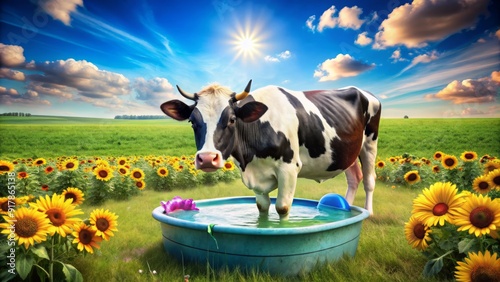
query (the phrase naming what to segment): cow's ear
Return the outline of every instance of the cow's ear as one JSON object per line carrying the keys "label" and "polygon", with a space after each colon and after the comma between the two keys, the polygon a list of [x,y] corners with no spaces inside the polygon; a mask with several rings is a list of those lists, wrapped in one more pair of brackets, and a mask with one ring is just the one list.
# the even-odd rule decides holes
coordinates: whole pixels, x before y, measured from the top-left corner
{"label": "cow's ear", "polygon": [[249,102],[245,104],[241,107],[237,107],[235,110],[235,115],[243,121],[246,122],[252,122],[260,118],[268,109],[268,107],[264,104],[260,102],[254,101],[253,102]]}
{"label": "cow's ear", "polygon": [[185,120],[189,118],[195,106],[195,105],[188,106],[188,105],[183,102],[179,100],[172,100],[164,103],[160,106],[161,110],[168,116],[179,121],[181,121]]}

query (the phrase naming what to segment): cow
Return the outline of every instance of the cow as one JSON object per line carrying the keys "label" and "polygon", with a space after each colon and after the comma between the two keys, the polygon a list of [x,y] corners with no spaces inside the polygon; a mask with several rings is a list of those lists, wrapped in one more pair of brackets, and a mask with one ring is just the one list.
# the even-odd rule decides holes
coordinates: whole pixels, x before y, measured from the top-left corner
{"label": "cow", "polygon": [[251,79],[243,92],[236,93],[226,87],[216,83],[209,85],[196,93],[189,93],[177,86],[179,94],[195,103],[190,106],[179,100],[170,100],[160,106],[162,111],[171,118],[180,121],[189,120],[193,128],[197,152],[195,156],[195,167],[206,172],[212,172],[223,167],[225,160],[232,156],[240,170],[243,183],[255,193],[257,207],[262,217],[267,215],[271,204],[269,193],[278,188],[275,208],[281,219],[288,219],[296,187],[297,178],[307,178],[321,182],[345,171],[347,182],[346,200],[352,205],[359,184],[362,178],[366,195],[365,208],[373,215],[372,201],[375,185],[375,161],[377,152],[378,132],[381,113],[381,103],[370,93],[352,86],[336,90],[295,91],[276,86],[265,86],[250,93]]}

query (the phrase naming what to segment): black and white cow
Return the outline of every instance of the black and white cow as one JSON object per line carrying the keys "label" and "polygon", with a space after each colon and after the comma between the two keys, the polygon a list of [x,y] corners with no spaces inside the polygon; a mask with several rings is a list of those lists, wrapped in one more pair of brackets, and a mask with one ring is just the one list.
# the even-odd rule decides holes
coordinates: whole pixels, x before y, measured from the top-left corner
{"label": "black and white cow", "polygon": [[[372,94],[354,87],[349,87],[336,90],[294,91],[275,86],[267,86],[250,92],[251,79],[245,90],[238,94],[221,85],[213,84],[194,94],[187,93],[177,86],[180,93],[185,97],[196,102],[191,106],[179,100],[167,101],[161,105],[162,112],[179,121],[188,119],[192,123],[197,149],[195,160],[196,168],[209,172],[222,168],[226,159],[232,155],[240,169],[244,184],[255,192],[257,206],[262,215],[267,215],[270,205],[269,193],[277,188],[276,209],[281,218],[287,219],[296,188],[297,177],[305,178],[321,181],[331,178],[345,171],[348,185],[346,199],[352,204],[359,184],[362,178],[366,195],[365,208],[373,215],[372,201],[375,184],[375,162],[377,151],[378,131],[381,112],[381,104]],[[358,165],[358,156],[362,166]]]}

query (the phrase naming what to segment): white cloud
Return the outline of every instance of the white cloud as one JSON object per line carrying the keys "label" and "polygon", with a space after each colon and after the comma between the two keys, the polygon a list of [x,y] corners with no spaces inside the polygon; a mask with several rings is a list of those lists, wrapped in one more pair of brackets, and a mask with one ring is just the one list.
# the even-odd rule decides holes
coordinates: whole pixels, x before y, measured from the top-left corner
{"label": "white cloud", "polygon": [[476,103],[485,103],[494,102],[500,89],[499,72],[497,71],[492,72],[491,76],[477,79],[455,80],[448,84],[447,86],[431,97],[450,101],[455,104]]}
{"label": "white cloud", "polygon": [[269,55],[266,55],[264,58],[265,61],[267,62],[276,63],[281,61],[277,58]]}
{"label": "white cloud", "polygon": [[316,17],[317,16],[313,15],[309,17],[306,22],[306,26],[312,31],[314,32],[316,27],[317,26],[312,23],[315,21]]}
{"label": "white cloud", "polygon": [[38,0],[38,4],[42,10],[43,10],[48,14],[54,19],[59,20],[66,25],[70,25],[71,21],[70,13],[76,12],[77,6],[83,7],[83,0]]}
{"label": "white cloud", "polygon": [[173,87],[170,83],[166,78],[156,77],[149,80],[139,77],[134,82],[134,88],[137,94],[136,97],[139,100],[145,101],[145,103],[154,106],[158,106],[167,100],[175,98]]}
{"label": "white cloud", "polygon": [[0,86],[0,95],[17,96],[19,95],[18,91],[16,89],[3,87],[4,86]]}
{"label": "white cloud", "polygon": [[23,47],[15,45],[7,45],[0,43],[0,66],[5,67],[13,67],[18,66],[24,63],[25,62],[25,58],[23,54],[24,50]]}
{"label": "white cloud", "polygon": [[280,60],[285,60],[289,59],[292,55],[292,53],[288,50],[287,50],[280,53],[275,56],[267,55],[263,59],[267,62],[274,63],[278,63],[282,61]]}
{"label": "white cloud", "polygon": [[367,36],[368,32],[363,32],[359,34],[358,35],[358,36],[355,42],[355,43],[359,45],[364,46],[368,45],[373,41],[372,38],[371,38]]}
{"label": "white cloud", "polygon": [[314,73],[314,77],[318,77],[320,81],[329,81],[336,80],[342,78],[356,76],[363,72],[368,71],[376,66],[373,64],[369,64],[356,60],[348,54],[338,54],[335,58],[326,60],[318,66]]}
{"label": "white cloud", "polygon": [[19,71],[6,68],[0,68],[0,78],[4,78],[12,80],[23,81],[25,80],[25,75],[24,73]]}
{"label": "white cloud", "polygon": [[392,54],[390,58],[393,59],[393,63],[400,61],[406,61],[406,59],[401,56],[401,51],[402,50],[399,49],[395,50]]}
{"label": "white cloud", "polygon": [[322,32],[324,28],[333,28],[337,25],[338,19],[334,17],[335,11],[336,13],[335,6],[332,5],[331,7],[324,11],[319,20],[319,21],[317,28],[318,32]]}
{"label": "white cloud", "polygon": [[340,27],[349,28],[356,30],[358,30],[365,21],[366,20],[361,20],[359,17],[363,11],[362,10],[362,9],[356,6],[354,6],[350,8],[349,7],[345,7],[340,10],[338,20],[338,24]]}
{"label": "white cloud", "polygon": [[379,32],[376,34],[374,48],[378,49],[382,49],[389,46],[404,45],[409,48],[422,47],[426,46],[428,41],[439,41],[461,30],[473,27],[477,20],[478,16],[486,12],[489,0],[471,0],[467,1],[445,0],[435,1],[415,0],[411,3],[407,3],[394,9],[382,23],[379,28]]}
{"label": "white cloud", "polygon": [[427,63],[428,63],[437,59],[438,59],[439,55],[435,50],[431,52],[432,53],[417,55],[419,56],[414,57],[411,63],[400,72],[399,75],[412,68],[418,64]]}
{"label": "white cloud", "polygon": [[285,59],[285,60],[290,58],[291,56],[291,52],[289,50],[285,50],[287,51],[284,51],[278,54],[277,56],[283,59]]}

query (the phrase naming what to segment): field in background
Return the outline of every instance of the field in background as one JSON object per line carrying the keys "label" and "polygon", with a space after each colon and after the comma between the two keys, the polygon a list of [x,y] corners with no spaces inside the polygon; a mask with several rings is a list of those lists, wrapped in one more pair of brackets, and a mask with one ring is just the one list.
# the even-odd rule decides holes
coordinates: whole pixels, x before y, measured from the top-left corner
{"label": "field in background", "polygon": [[[195,153],[193,133],[189,123],[170,120],[123,120],[65,117],[0,117],[0,159],[70,156],[110,156],[165,155],[189,155]],[[382,119],[380,127],[379,154],[381,159],[405,153],[409,153],[419,157],[431,157],[435,151],[440,150],[449,154],[460,155],[463,151],[474,150],[480,155],[487,154],[500,155],[500,119]]]}

